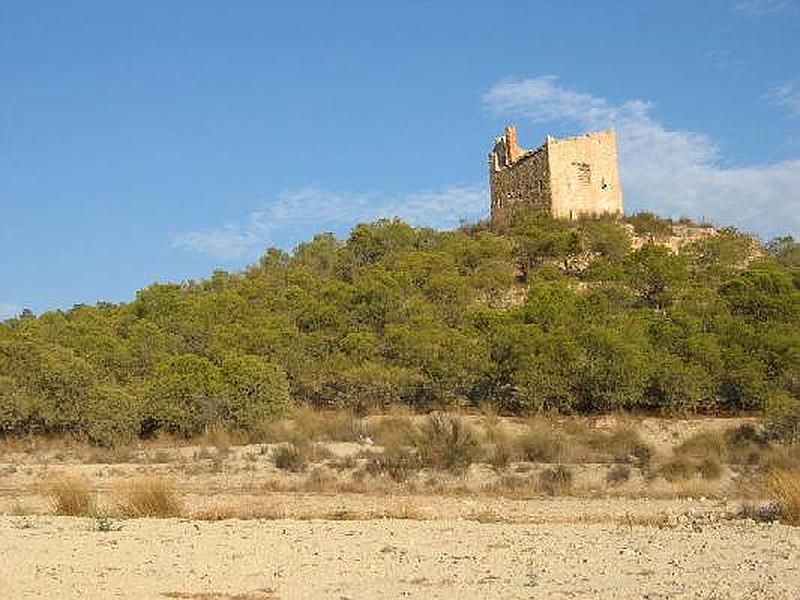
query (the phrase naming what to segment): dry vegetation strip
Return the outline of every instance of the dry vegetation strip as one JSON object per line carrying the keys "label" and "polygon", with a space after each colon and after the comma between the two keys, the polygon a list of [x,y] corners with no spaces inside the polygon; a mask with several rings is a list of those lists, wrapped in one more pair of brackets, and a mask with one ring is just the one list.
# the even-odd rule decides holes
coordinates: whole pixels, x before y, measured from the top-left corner
{"label": "dry vegetation strip", "polygon": [[[60,515],[87,516],[102,515],[125,518],[190,516],[210,520],[233,518],[431,518],[426,511],[390,505],[392,495],[525,499],[547,496],[686,498],[736,496],[739,476],[742,488],[756,490],[759,478],[766,483],[756,500],[770,498],[786,522],[797,523],[797,474],[800,470],[799,448],[771,443],[760,428],[748,423],[722,430],[702,429],[667,446],[653,446],[653,432],[630,419],[617,419],[600,427],[590,420],[506,419],[434,413],[425,417],[400,414],[363,418],[345,412],[299,411],[300,420],[274,422],[267,438],[276,443],[253,446],[238,446],[247,440],[217,429],[198,439],[200,448],[184,448],[173,440],[145,444],[138,448],[94,449],[84,455],[86,449],[72,445],[60,448],[55,440],[45,441],[48,454],[39,473],[46,473],[47,460],[55,460],[67,468],[70,460],[92,464],[113,464],[98,487],[84,476],[51,477],[36,488],[47,500],[50,512]],[[382,509],[323,507],[308,517],[284,506],[241,506],[229,496],[269,497],[272,492],[331,494],[349,493],[384,498]],[[184,492],[206,485],[200,495],[205,503],[216,493],[224,493],[226,505],[186,505],[176,481]],[[124,477],[134,469],[159,474],[124,482]],[[13,514],[33,512],[19,500]],[[26,446],[6,444],[2,451],[25,451]],[[6,471],[12,475],[19,467],[12,461]],[[340,440],[351,442],[342,455]],[[488,512],[477,520],[492,520]],[[118,457],[130,464],[115,464]]]}

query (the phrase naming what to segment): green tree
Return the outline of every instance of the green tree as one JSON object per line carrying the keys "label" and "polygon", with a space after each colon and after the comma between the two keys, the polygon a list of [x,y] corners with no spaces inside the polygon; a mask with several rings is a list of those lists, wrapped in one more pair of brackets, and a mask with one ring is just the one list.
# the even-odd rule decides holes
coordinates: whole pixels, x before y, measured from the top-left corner
{"label": "green tree", "polygon": [[141,428],[141,405],[139,399],[125,388],[117,385],[103,383],[92,388],[88,395],[87,400],[82,412],[83,426],[83,435],[93,444],[106,447],[121,446],[129,444],[139,435]]}
{"label": "green tree", "polygon": [[584,358],[577,367],[576,382],[576,392],[579,399],[579,408],[588,411],[602,411],[628,409],[633,409],[642,403],[648,372],[647,358],[641,344],[637,344],[630,331],[623,333],[610,327],[595,326],[580,335],[579,342],[583,348]]}
{"label": "green tree", "polygon": [[202,432],[217,418],[219,411],[220,377],[218,369],[205,358],[193,355],[178,355],[164,360],[156,367],[153,377],[149,380],[146,392],[146,403],[144,416],[147,428],[158,428],[187,437]]}
{"label": "green tree", "polygon": [[685,258],[674,254],[667,248],[652,243],[648,243],[626,257],[625,262],[628,283],[637,294],[644,306],[661,310],[665,308],[671,304],[675,295],[687,278]]}
{"label": "green tree", "polygon": [[284,369],[258,356],[231,355],[224,360],[221,367],[221,384],[218,416],[225,425],[234,429],[247,430],[266,420],[282,415],[290,404],[288,381]]}
{"label": "green tree", "polygon": [[664,353],[658,353],[651,357],[649,364],[650,374],[646,389],[646,403],[653,408],[657,408],[667,412],[690,413],[712,408],[714,404],[715,380],[698,364],[685,362],[676,356]]}
{"label": "green tree", "polygon": [[18,397],[25,400],[26,429],[31,432],[59,432],[80,434],[83,422],[82,413],[88,395],[96,383],[96,375],[90,364],[69,349],[47,343],[28,341],[0,343],[0,373],[15,378]]}

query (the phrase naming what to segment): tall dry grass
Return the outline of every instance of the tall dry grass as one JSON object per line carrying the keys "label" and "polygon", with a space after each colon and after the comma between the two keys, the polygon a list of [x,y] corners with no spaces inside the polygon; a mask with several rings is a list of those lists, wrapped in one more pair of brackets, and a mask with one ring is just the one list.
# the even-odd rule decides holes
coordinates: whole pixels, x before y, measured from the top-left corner
{"label": "tall dry grass", "polygon": [[797,526],[800,525],[800,471],[793,471],[777,470],[770,473],[767,477],[767,488],[774,502],[778,505],[780,512],[781,520],[789,524]]}
{"label": "tall dry grass", "polygon": [[54,514],[66,516],[88,516],[94,513],[96,506],[95,496],[91,488],[89,481],[82,477],[64,476],[51,480],[46,486],[46,491],[49,502]]}
{"label": "tall dry grass", "polygon": [[183,504],[181,494],[173,482],[163,477],[145,477],[127,483],[117,492],[115,500],[116,509],[122,517],[129,518],[155,517],[160,518],[178,517],[182,514]]}

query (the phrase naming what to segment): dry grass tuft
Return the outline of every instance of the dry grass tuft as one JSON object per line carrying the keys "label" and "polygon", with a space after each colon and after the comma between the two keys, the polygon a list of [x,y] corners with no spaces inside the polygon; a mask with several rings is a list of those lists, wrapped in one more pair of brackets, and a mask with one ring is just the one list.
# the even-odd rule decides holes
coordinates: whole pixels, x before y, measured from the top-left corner
{"label": "dry grass tuft", "polygon": [[22,500],[16,498],[7,512],[7,514],[14,516],[28,516],[35,515],[36,511]]}
{"label": "dry grass tuft", "polygon": [[146,477],[127,483],[118,493],[116,499],[116,507],[121,516],[127,518],[139,518],[148,517],[165,518],[182,516],[182,498],[174,483],[164,477]]}
{"label": "dry grass tuft", "polygon": [[653,454],[653,448],[644,441],[638,431],[629,426],[619,426],[609,432],[596,431],[588,435],[587,443],[590,448],[615,462],[630,462],[642,465],[648,464]]}
{"label": "dry grass tuft", "polygon": [[689,437],[681,444],[674,449],[675,455],[681,455],[701,460],[706,459],[712,459],[720,462],[726,460],[728,452],[726,441],[721,433],[714,431],[702,431]]}
{"label": "dry grass tuft", "polygon": [[89,483],[85,478],[79,477],[64,476],[50,481],[47,485],[47,495],[53,511],[56,515],[73,516],[89,516],[95,512],[95,498]]}
{"label": "dry grass tuft", "polygon": [[669,482],[673,483],[686,480],[692,477],[696,470],[695,464],[685,456],[675,456],[661,466],[658,472],[663,478]]}
{"label": "dry grass tuft", "polygon": [[568,494],[572,490],[573,474],[569,469],[561,465],[554,468],[546,469],[539,474],[538,483],[538,487],[539,491],[548,495],[555,496]]}
{"label": "dry grass tuft", "polygon": [[673,484],[671,492],[667,497],[674,498],[720,498],[720,490],[719,485],[703,479],[692,478],[684,481],[680,481]]}
{"label": "dry grass tuft", "polygon": [[800,471],[800,446],[787,447],[785,446],[774,446],[769,448],[759,456],[759,465],[766,471]]}
{"label": "dry grass tuft", "polygon": [[216,505],[202,508],[194,511],[190,514],[190,518],[201,521],[217,521],[248,518],[243,510],[235,505],[228,504]]}
{"label": "dry grass tuft", "polygon": [[767,488],[772,498],[778,506],[780,511],[781,520],[792,525],[800,525],[800,472],[796,471],[773,471],[767,477]]}

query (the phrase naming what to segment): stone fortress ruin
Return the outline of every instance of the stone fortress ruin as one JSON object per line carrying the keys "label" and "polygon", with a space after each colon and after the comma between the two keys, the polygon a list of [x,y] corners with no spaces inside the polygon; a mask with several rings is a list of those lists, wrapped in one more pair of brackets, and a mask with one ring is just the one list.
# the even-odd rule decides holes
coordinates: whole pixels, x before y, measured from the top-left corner
{"label": "stone fortress ruin", "polygon": [[518,145],[516,126],[509,125],[502,136],[497,138],[489,157],[491,201],[491,220],[493,226],[502,226],[516,209],[527,207],[538,208],[556,218],[571,219],[623,214],[623,202],[617,162],[616,135],[613,130],[593,132],[574,137],[558,139],[548,135],[544,144],[535,150],[524,149]]}

